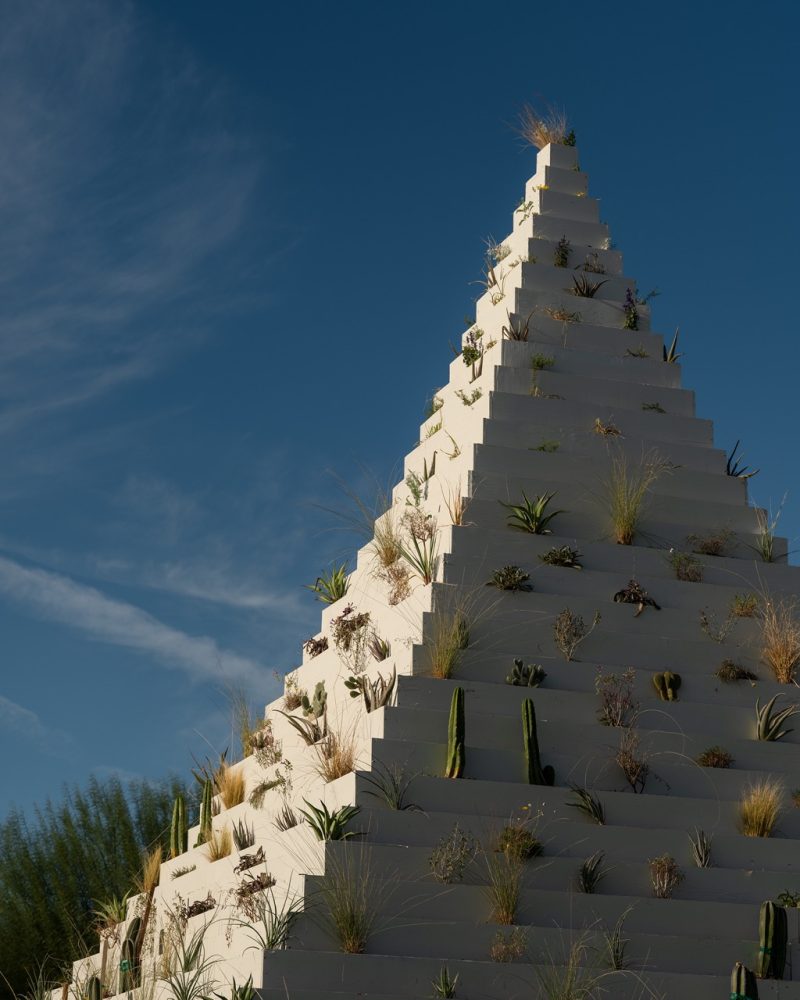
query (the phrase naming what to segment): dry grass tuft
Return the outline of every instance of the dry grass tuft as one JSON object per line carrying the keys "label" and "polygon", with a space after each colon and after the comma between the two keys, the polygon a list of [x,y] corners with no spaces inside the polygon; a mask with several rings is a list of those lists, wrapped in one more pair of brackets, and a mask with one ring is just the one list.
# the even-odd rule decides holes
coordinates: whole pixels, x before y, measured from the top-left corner
{"label": "dry grass tuft", "polygon": [[137,882],[137,887],[139,891],[146,894],[151,892],[159,885],[160,869],[163,858],[163,853],[162,846],[159,844],[144,857],[142,872]]}
{"label": "dry grass tuft", "polygon": [[531,105],[526,103],[521,110],[516,128],[517,132],[526,143],[537,149],[541,149],[551,143],[562,143],[567,133],[567,119],[564,111],[550,106],[542,114]]}
{"label": "dry grass tuft", "polygon": [[629,545],[633,543],[648,497],[655,483],[668,467],[668,463],[659,457],[657,453],[651,452],[643,456],[642,462],[635,468],[631,468],[624,453],[620,452],[612,457],[611,471],[602,494],[602,499],[611,522],[613,538],[617,544]]}
{"label": "dry grass tuft", "polygon": [[390,507],[380,518],[375,521],[372,548],[374,554],[381,567],[387,568],[395,564],[400,558],[402,554],[402,541],[398,523],[395,516],[394,508]]}
{"label": "dry grass tuft", "polygon": [[448,487],[447,492],[442,488],[444,503],[452,524],[459,526],[465,524],[464,519],[469,502],[469,499],[462,496],[461,480],[453,487]]}
{"label": "dry grass tuft", "polygon": [[242,803],[245,798],[245,781],[243,769],[235,769],[228,764],[220,768],[216,776],[217,793],[224,808],[229,809]]}
{"label": "dry grass tuft", "polygon": [[793,598],[783,598],[775,599],[766,596],[762,602],[761,635],[762,644],[761,651],[761,658],[772,670],[778,683],[788,684],[793,682],[800,659],[800,621],[797,616],[797,600]]}
{"label": "dry grass tuft", "polygon": [[331,729],[326,737],[320,742],[314,745],[314,749],[316,756],[314,767],[318,775],[326,782],[333,781],[354,771],[356,766],[356,735],[354,729],[347,730],[341,729],[337,730]]}
{"label": "dry grass tuft", "polygon": [[775,778],[766,778],[748,786],[739,802],[739,825],[741,833],[749,837],[770,837],[780,815],[783,796],[783,785]]}
{"label": "dry grass tuft", "polygon": [[487,885],[485,889],[490,905],[490,922],[503,925],[512,925],[516,923],[516,917],[519,904],[524,866],[524,861],[507,852],[491,853],[485,855],[486,861]]}
{"label": "dry grass tuft", "polygon": [[215,862],[224,858],[231,854],[233,845],[230,828],[226,827],[220,830],[214,830],[206,844],[208,856],[211,862]]}

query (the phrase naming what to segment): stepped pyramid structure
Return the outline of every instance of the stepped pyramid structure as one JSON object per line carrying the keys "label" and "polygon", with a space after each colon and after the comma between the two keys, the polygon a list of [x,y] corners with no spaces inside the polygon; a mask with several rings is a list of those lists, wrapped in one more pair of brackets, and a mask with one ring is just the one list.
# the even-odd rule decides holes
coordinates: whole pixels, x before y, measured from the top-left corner
{"label": "stepped pyramid structure", "polygon": [[[774,715],[794,701],[795,688],[777,681],[774,666],[791,674],[800,649],[765,644],[765,621],[786,627],[799,572],[786,564],[786,541],[764,533],[764,514],[748,504],[746,479],[713,443],[711,422],[695,416],[694,394],[680,385],[681,368],[656,331],[588,190],[575,147],[553,143],[542,150],[507,239],[493,249],[486,287],[446,386],[439,390],[387,510],[375,523],[375,538],[360,551],[345,594],[324,608],[321,626],[253,740],[255,752],[230,769],[245,778],[245,801],[206,803],[204,823],[176,836],[175,856],[163,862],[151,906],[139,895],[99,953],[75,964],[73,990],[80,997],[131,991],[172,997],[186,942],[202,940],[205,991],[227,994],[251,976],[263,1000],[405,1000],[450,995],[469,1000],[602,995],[544,989],[573,966],[616,998],[654,997],[687,1000],[756,996],[729,986],[735,962],[767,974],[757,982],[760,997],[800,998],[799,910],[764,911],[779,930],[760,939],[761,903],[800,890],[800,814],[791,797],[800,780],[800,729],[775,740]],[[756,836],[746,803],[772,781],[783,788],[772,836]],[[212,862],[208,839],[219,848],[223,830],[236,830],[242,848]],[[624,968],[614,972],[606,945],[616,926],[626,942]],[[788,917],[786,957],[782,955],[782,918]],[[627,492],[632,514],[617,508]]]}

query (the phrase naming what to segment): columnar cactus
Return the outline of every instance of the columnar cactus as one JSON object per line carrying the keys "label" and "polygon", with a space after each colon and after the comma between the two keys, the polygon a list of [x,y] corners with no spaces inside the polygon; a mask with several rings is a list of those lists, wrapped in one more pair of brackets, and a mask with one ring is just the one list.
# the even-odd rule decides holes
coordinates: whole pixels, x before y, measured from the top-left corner
{"label": "columnar cactus", "polygon": [[770,901],[766,901],[761,905],[759,924],[759,947],[757,972],[760,978],[782,980],[786,961],[787,945],[787,917],[785,908]]}
{"label": "columnar cactus", "polygon": [[137,974],[136,961],[136,943],[141,927],[141,918],[135,917],[129,925],[121,947],[119,987],[119,992],[129,992],[136,987]]}
{"label": "columnar cactus", "polygon": [[99,977],[95,975],[90,978],[87,984],[86,992],[88,1000],[102,1000],[103,996],[102,984]]}
{"label": "columnar cactus", "polygon": [[175,858],[186,852],[188,848],[188,829],[186,815],[185,801],[183,795],[178,794],[174,802],[170,834],[170,857]]}
{"label": "columnar cactus", "polygon": [[449,719],[447,757],[445,777],[452,778],[459,778],[463,777],[465,762],[465,729],[464,690],[460,687],[456,687],[453,693]]}
{"label": "columnar cactus", "polygon": [[653,675],[653,684],[661,699],[667,701],[673,701],[678,700],[678,691],[681,685],[681,675],[667,671],[663,671]]}
{"label": "columnar cactus", "polygon": [[533,701],[529,699],[525,699],[522,704],[523,741],[527,770],[527,779],[530,784],[553,786],[554,782],[554,770],[550,765],[542,767],[538,744],[535,711]]}
{"label": "columnar cactus", "polygon": [[547,676],[541,665],[535,664],[524,665],[522,659],[514,659],[511,673],[506,678],[506,683],[513,686],[532,687],[538,687]]}
{"label": "columnar cactus", "polygon": [[740,963],[735,964],[731,977],[730,1000],[759,1000],[756,977],[751,970]]}
{"label": "columnar cactus", "polygon": [[198,838],[194,846],[199,846],[207,842],[211,836],[212,822],[212,797],[213,791],[211,779],[206,779],[203,785],[203,791],[200,805],[199,828]]}

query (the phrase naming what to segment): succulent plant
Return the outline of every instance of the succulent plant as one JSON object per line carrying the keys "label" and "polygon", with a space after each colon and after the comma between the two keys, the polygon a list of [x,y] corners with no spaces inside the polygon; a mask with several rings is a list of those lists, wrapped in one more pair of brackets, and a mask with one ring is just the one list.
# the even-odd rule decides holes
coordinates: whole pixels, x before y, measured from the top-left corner
{"label": "succulent plant", "polygon": [[209,778],[204,781],[200,806],[198,839],[195,844],[196,847],[206,843],[211,834],[212,820],[212,799],[213,793],[212,780]]}
{"label": "succulent plant", "polygon": [[759,1000],[758,988],[756,978],[753,972],[742,964],[737,962],[733,970],[731,977],[730,1000]]}
{"label": "succulent plant", "polygon": [[301,699],[301,707],[305,716],[309,718],[319,719],[325,712],[327,707],[327,694],[324,681],[320,681],[316,685],[312,696],[309,700],[308,694],[304,694]]}
{"label": "succulent plant", "polygon": [[761,904],[759,923],[758,977],[764,979],[783,980],[787,949],[787,916],[785,908],[770,901]]}
{"label": "succulent plant", "polygon": [[452,778],[459,778],[463,777],[465,762],[465,723],[464,700],[464,689],[459,686],[455,688],[452,698],[449,720],[448,735],[447,758],[445,773],[445,777]]}
{"label": "succulent plant", "polygon": [[510,685],[514,686],[531,687],[538,687],[543,682],[547,675],[542,666],[538,664],[532,664],[524,665],[522,659],[514,658],[513,665],[511,673],[506,677],[505,682]]}
{"label": "succulent plant", "polygon": [[674,701],[678,700],[678,691],[681,685],[681,675],[668,671],[655,673],[652,678],[653,684],[661,699],[667,701]]}
{"label": "succulent plant", "polygon": [[170,857],[175,858],[186,852],[188,848],[188,830],[184,797],[179,793],[175,798],[173,810],[170,833]]}
{"label": "succulent plant", "polygon": [[635,579],[630,579],[628,586],[616,592],[613,599],[615,603],[627,603],[637,605],[636,618],[640,615],[646,606],[650,606],[659,611],[660,607],[648,594]]}
{"label": "succulent plant", "polygon": [[783,695],[778,694],[762,707],[758,698],[756,703],[757,737],[759,741],[777,741],[794,730],[781,728],[783,723],[800,711],[797,705],[792,704],[777,712],[773,712],[776,701]]}
{"label": "succulent plant", "polygon": [[533,590],[533,586],[529,583],[530,575],[518,566],[514,565],[507,565],[493,572],[489,581],[488,580],[486,586],[493,586],[499,589],[509,591],[524,591],[528,592]]}
{"label": "succulent plant", "polygon": [[530,784],[553,786],[554,782],[554,770],[550,765],[542,767],[538,743],[535,710],[532,699],[525,699],[522,704],[523,741],[527,772],[527,779]]}
{"label": "succulent plant", "polygon": [[94,975],[88,981],[86,991],[87,1000],[102,1000],[103,996],[102,984],[98,976]]}

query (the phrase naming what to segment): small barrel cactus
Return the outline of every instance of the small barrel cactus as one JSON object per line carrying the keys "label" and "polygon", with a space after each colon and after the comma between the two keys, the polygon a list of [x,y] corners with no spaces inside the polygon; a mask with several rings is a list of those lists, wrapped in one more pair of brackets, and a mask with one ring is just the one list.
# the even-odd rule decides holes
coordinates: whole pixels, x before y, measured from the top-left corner
{"label": "small barrel cactus", "polygon": [[541,665],[535,664],[524,665],[522,659],[515,658],[513,662],[512,672],[506,677],[506,683],[513,686],[532,687],[537,687],[543,682],[547,675]]}
{"label": "small barrel cactus", "polygon": [[752,971],[740,963],[735,964],[731,977],[730,1000],[759,1000],[756,977]]}
{"label": "small barrel cactus", "polygon": [[463,777],[465,762],[465,729],[464,690],[460,687],[456,687],[453,693],[449,718],[447,756],[445,777],[452,778],[459,778]]}
{"label": "small barrel cactus", "polygon": [[657,673],[653,675],[653,684],[661,699],[667,701],[674,701],[678,700],[678,691],[681,685],[681,675],[667,671]]}

